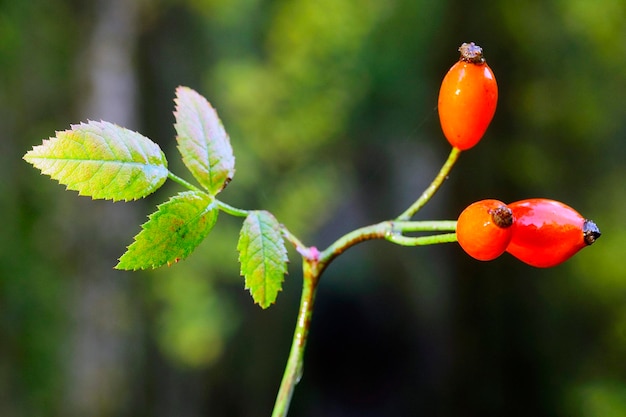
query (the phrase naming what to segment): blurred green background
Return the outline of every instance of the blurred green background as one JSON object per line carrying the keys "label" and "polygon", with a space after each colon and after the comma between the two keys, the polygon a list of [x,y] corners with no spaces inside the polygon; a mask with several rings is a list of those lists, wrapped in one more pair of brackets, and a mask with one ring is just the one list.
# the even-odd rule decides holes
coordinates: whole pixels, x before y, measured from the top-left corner
{"label": "blurred green background", "polygon": [[626,416],[626,163],[626,3],[622,0],[556,0],[505,2],[442,0],[0,0],[0,212],[5,221],[0,229],[0,416],[65,416],[269,416],[289,349],[301,283],[298,256],[291,251],[291,267],[276,305],[265,311],[252,304],[239,276],[235,247],[240,220],[223,215],[207,241],[187,261],[154,272],[126,273],[111,269],[155,206],[180,189],[172,183],[145,200],[126,204],[88,200],[42,176],[20,158],[30,147],[79,121],[104,119],[139,131],[162,145],[173,171],[188,178],[175,149],[172,109],[175,87],[184,84],[205,95],[218,111],[230,135],[237,159],[237,174],[222,199],[241,208],[267,208],[308,244],[324,247],[346,231],[399,215],[432,179],[450,151],[437,123],[436,102],[440,80],[457,58],[458,45],[471,40],[482,46],[499,83],[500,99],[495,118],[482,143],[464,154],[440,193],[420,212],[419,219],[454,219],[469,202],[491,197],[509,201],[538,196],[562,200],[594,220],[604,233],[600,241],[561,266],[547,270],[529,268],[506,255],[490,263],[474,262],[455,244],[406,249],[383,242],[368,242],[348,251],[328,269],[321,284],[302,379],[292,403],[291,416]]}

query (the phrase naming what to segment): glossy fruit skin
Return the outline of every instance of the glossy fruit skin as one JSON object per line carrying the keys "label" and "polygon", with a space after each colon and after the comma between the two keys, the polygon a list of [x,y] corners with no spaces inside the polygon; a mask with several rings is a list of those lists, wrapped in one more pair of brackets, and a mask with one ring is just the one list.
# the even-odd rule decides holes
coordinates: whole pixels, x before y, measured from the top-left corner
{"label": "glossy fruit skin", "polygon": [[471,43],[462,45],[459,49],[462,53],[461,59],[450,68],[442,81],[438,101],[438,107],[440,122],[444,135],[451,145],[461,150],[470,149],[478,143],[486,131],[495,113],[498,96],[498,89],[494,74],[483,58],[481,48]]}
{"label": "glossy fruit skin", "polygon": [[537,198],[520,201],[507,205],[513,211],[514,222],[512,228],[512,237],[506,251],[520,260],[532,266],[542,268],[553,267],[567,260],[581,249],[591,244],[600,236],[600,232],[593,222],[585,219],[574,209],[558,201]]}
{"label": "glossy fruit skin", "polygon": [[488,199],[473,203],[464,209],[458,218],[456,232],[458,242],[465,252],[477,260],[486,261],[493,260],[502,254],[509,244],[512,234],[512,212],[503,202],[493,199]]}

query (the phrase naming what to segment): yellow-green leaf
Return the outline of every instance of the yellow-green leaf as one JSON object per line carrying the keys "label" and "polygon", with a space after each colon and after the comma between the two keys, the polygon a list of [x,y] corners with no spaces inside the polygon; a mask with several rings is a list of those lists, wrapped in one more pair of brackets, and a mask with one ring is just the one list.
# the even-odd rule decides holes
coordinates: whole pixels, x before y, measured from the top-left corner
{"label": "yellow-green leaf", "polygon": [[25,154],[24,159],[45,174],[65,185],[68,189],[78,191],[79,195],[90,196],[95,199],[123,200],[127,201],[142,198],[158,189],[168,177],[167,160],[157,144],[138,133],[107,122],[91,122],[72,125],[70,130],[58,132],[55,137],[48,139]]}
{"label": "yellow-green leaf", "polygon": [[282,283],[287,270],[287,254],[279,223],[272,214],[266,211],[252,211],[247,216],[242,227],[237,247],[239,254],[239,261],[241,265],[241,273],[245,279],[245,288],[249,290],[255,302],[259,304],[262,308],[266,308],[273,304],[282,288]]}
{"label": "yellow-green leaf", "polygon": [[176,91],[176,109],[175,113],[178,148],[182,156],[183,162],[200,184],[213,195],[219,193],[230,181],[234,175],[234,168],[235,160],[229,138],[215,110],[205,98],[195,91],[186,87],[178,87]]}

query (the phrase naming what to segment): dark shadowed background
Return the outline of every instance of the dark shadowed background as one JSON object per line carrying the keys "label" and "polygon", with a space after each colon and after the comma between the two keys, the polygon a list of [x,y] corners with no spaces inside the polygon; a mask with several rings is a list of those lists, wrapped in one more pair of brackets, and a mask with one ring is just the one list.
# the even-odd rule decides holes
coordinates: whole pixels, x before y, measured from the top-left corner
{"label": "dark shadowed background", "polygon": [[269,209],[307,244],[324,247],[347,231],[399,215],[433,178],[450,150],[439,129],[436,106],[439,85],[463,41],[481,45],[499,83],[500,99],[495,118],[481,144],[463,155],[439,194],[419,213],[419,219],[455,219],[467,204],[485,197],[511,201],[532,197],[551,197],[573,206],[600,226],[603,238],[566,263],[549,270],[532,269],[506,255],[489,263],[473,261],[455,244],[406,249],[383,242],[368,242],[349,250],[328,269],[320,286],[302,380],[295,393],[291,417],[395,416],[604,416],[626,416],[626,163],[626,3],[622,0],[556,0],[519,2],[396,0],[0,0],[0,213],[4,221],[0,230],[0,415],[4,417],[41,416],[250,417],[269,416],[289,349],[301,284],[298,255],[290,251],[291,267],[277,304],[265,311],[254,305],[239,276],[235,247],[240,220],[223,215],[206,241],[187,261],[154,272],[128,273],[112,269],[150,212],[180,187],[170,183],[146,200],[123,204],[85,199],[43,176],[20,158],[30,147],[80,121],[103,119],[137,130],[161,144],[175,173],[189,178],[174,147],[173,89],[184,84],[204,94],[218,111],[230,136],[237,160],[237,174],[221,198],[237,207]]}

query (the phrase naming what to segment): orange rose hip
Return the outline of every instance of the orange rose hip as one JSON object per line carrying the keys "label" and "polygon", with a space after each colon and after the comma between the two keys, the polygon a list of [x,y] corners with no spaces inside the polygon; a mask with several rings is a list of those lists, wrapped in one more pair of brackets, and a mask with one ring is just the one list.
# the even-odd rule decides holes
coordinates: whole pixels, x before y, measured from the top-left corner
{"label": "orange rose hip", "polygon": [[486,261],[495,259],[505,251],[511,239],[511,226],[513,221],[512,212],[503,202],[492,199],[488,199],[473,203],[463,210],[458,219],[456,232],[458,242],[465,252],[476,259]]}
{"label": "orange rose hip", "polygon": [[460,60],[451,67],[443,79],[439,93],[438,104],[439,119],[444,135],[451,145],[461,150],[470,149],[478,143],[486,131],[495,113],[498,96],[498,89],[494,74],[483,57],[482,48],[472,43],[463,43],[459,49],[461,53]]}

